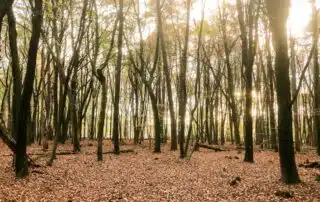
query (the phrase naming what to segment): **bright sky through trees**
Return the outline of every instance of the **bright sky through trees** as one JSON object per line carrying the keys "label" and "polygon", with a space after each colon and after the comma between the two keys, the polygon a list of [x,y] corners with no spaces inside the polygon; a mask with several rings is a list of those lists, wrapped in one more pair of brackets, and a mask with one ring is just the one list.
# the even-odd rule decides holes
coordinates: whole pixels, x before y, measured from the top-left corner
{"label": "bright sky through trees", "polygon": [[[300,36],[303,35],[304,31],[310,20],[312,8],[311,10],[311,4],[306,0],[291,0],[291,6],[290,15],[288,19],[288,28],[292,34],[296,36]],[[202,2],[205,2],[205,10],[206,18],[212,16],[217,8],[218,2],[220,1],[221,3],[221,0],[198,0],[194,3],[193,7],[191,17],[192,15],[192,19],[199,20],[201,19],[201,16]],[[235,4],[237,0],[228,0],[229,3]],[[320,1],[318,0],[317,2],[317,6],[319,9],[320,5]]]}
{"label": "bright sky through trees", "polygon": [[[303,36],[306,30],[307,26],[310,21],[312,11],[310,2],[307,0],[291,0],[291,5],[290,14],[288,20],[288,31],[293,35],[297,37]],[[202,4],[205,3],[205,17],[207,20],[211,18],[215,14],[218,7],[218,2],[221,2],[221,0],[195,0],[192,6],[191,15],[192,20],[201,21],[201,16]],[[150,33],[152,33],[155,28],[155,24],[149,22],[148,28],[143,34],[144,38],[148,37]],[[145,1],[140,1],[140,7],[141,17],[147,10]],[[226,0],[232,4],[236,4],[236,0]],[[317,0],[317,7],[320,8],[320,0]]]}

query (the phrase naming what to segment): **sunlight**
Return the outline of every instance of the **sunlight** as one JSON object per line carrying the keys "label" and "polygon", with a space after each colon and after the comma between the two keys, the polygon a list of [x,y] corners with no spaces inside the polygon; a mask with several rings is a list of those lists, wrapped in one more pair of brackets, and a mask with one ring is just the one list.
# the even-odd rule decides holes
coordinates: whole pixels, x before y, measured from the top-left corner
{"label": "sunlight", "polygon": [[[296,0],[291,0],[291,6],[290,13],[287,24],[288,28],[288,32],[292,35],[296,37],[300,37],[304,35],[309,22],[311,17],[312,11],[311,5],[308,1]],[[201,13],[203,5],[204,3],[205,7],[205,19],[210,19],[210,16],[216,15],[216,11],[218,6],[218,2],[221,2],[221,0],[195,0],[192,6],[191,13],[191,21],[201,21]],[[140,1],[140,9],[141,17],[147,11],[147,6],[144,1]],[[155,29],[155,24],[151,24],[153,25],[148,25],[148,31],[144,32],[143,38],[147,38],[151,32]],[[236,0],[225,0],[231,4],[236,4]],[[320,7],[320,0],[317,0],[316,2],[318,10]]]}
{"label": "sunlight", "polygon": [[303,36],[306,30],[306,28],[310,20],[312,12],[311,5],[308,3],[304,1],[298,0],[293,0],[291,3],[290,15],[289,16],[287,26],[288,24],[288,29],[290,34],[297,37]]}
{"label": "sunlight", "polygon": [[217,0],[198,0],[193,5],[193,7],[191,11],[191,19],[193,20],[200,21],[201,19],[201,14],[203,5],[202,5],[204,2],[205,6],[205,15],[208,16],[210,12],[211,14],[212,12],[213,14],[217,7]]}
{"label": "sunlight", "polygon": [[[193,5],[193,7],[191,13],[191,19],[196,20],[201,20],[201,13],[203,4],[204,2],[205,8],[205,17],[208,18],[208,16],[215,14],[215,12],[218,6],[218,2],[222,0],[197,0]],[[232,4],[235,4],[236,2],[236,0],[225,0],[228,2]]]}
{"label": "sunlight", "polygon": [[[312,11],[311,6],[307,1],[297,0],[293,0],[291,1],[291,5],[290,14],[288,20],[288,30],[293,36],[300,37],[305,34],[306,28],[310,20]],[[219,0],[204,0],[202,3],[202,0],[197,0],[193,5],[193,7],[191,13],[191,19],[196,21],[201,20],[201,16],[202,4],[204,1],[205,5],[205,16],[208,20],[208,17],[215,14]],[[236,0],[228,0],[229,3],[234,4],[236,3]],[[317,8],[320,8],[320,0],[317,0],[316,3],[317,4]]]}

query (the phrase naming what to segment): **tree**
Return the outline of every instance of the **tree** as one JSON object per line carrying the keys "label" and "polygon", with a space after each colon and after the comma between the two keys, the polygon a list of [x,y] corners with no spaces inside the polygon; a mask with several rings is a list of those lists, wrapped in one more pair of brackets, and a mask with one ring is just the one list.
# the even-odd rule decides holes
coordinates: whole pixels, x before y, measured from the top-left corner
{"label": "tree", "polygon": [[107,96],[106,87],[106,79],[101,70],[102,69],[98,69],[97,71],[97,75],[98,79],[101,84],[102,88],[101,101],[101,106],[99,114],[98,127],[98,135],[97,133],[98,139],[98,146],[97,153],[98,161],[102,161],[102,153],[103,137],[103,133],[105,118]]}
{"label": "tree", "polygon": [[[30,112],[30,104],[33,88],[33,84],[35,76],[35,72],[37,60],[37,52],[40,38],[40,34],[42,22],[42,0],[30,1],[32,12],[32,33],[29,45],[27,65],[27,69],[25,74],[25,78],[23,84],[23,91],[17,96],[21,97],[19,104],[19,116],[15,116],[17,125],[16,132],[17,143],[16,146],[16,151],[15,170],[17,178],[22,178],[28,175],[28,164],[26,151],[27,141],[27,125]],[[9,15],[13,15],[12,8]],[[11,20],[13,20],[14,16],[10,16]],[[16,41],[11,42],[16,44]],[[15,30],[12,31],[15,32]]]}
{"label": "tree", "polygon": [[[78,125],[79,120],[78,117],[79,110],[77,101],[78,81],[77,82],[79,68],[80,68],[85,58],[86,54],[81,55],[81,49],[83,44],[86,31],[86,27],[88,5],[88,1],[84,0],[80,11],[81,13],[79,21],[79,26],[77,32],[74,33],[73,31],[69,37],[72,45],[72,54],[68,59],[70,60],[66,62],[66,50],[63,51],[63,44],[66,44],[66,30],[69,25],[68,23],[71,21],[70,25],[73,30],[74,24],[74,19],[68,19],[73,16],[74,8],[71,1],[70,8],[66,9],[67,6],[63,3],[55,0],[52,0],[52,5],[53,23],[52,33],[53,39],[53,47],[48,38],[48,33],[42,32],[42,35],[50,53],[53,58],[54,70],[54,82],[53,86],[54,96],[54,114],[55,136],[54,142],[52,150],[52,154],[47,164],[52,165],[53,161],[56,157],[56,151],[59,140],[63,143],[67,137],[68,124],[71,119],[72,127],[73,148],[74,152],[79,152],[80,150],[79,136],[78,136],[80,129]],[[67,20],[64,19],[65,15],[61,15],[59,14],[67,10]],[[66,105],[67,100],[69,103],[68,109]],[[62,59],[61,57],[61,53],[64,53]],[[66,67],[67,71],[63,68]],[[60,22],[60,27],[58,23],[58,22]],[[90,82],[88,82],[90,86]]]}
{"label": "tree", "polygon": [[[218,16],[220,21],[220,28],[222,33],[223,47],[224,47],[225,61],[224,60],[227,70],[227,87],[228,98],[227,98],[231,113],[230,118],[231,120],[230,125],[232,126],[233,123],[234,133],[234,135],[236,140],[236,144],[240,144],[239,118],[238,108],[237,105],[234,91],[235,89],[234,75],[235,70],[232,69],[231,62],[231,54],[232,50],[236,44],[237,40],[237,38],[233,41],[231,45],[230,46],[228,42],[227,29],[227,15],[225,6],[226,4],[224,0],[222,8],[219,8],[220,11]],[[231,126],[231,137],[233,137],[232,131],[233,131]]]}
{"label": "tree", "polygon": [[157,34],[159,35],[161,47],[163,63],[163,67],[166,80],[167,93],[168,97],[169,104],[169,108],[171,123],[171,150],[176,150],[177,148],[177,143],[176,120],[174,108],[174,105],[172,92],[171,79],[167,55],[166,44],[163,29],[161,11],[160,0],[156,0],[157,23]]}
{"label": "tree", "polygon": [[[290,37],[291,61],[290,65],[291,67],[291,94],[294,95],[297,93],[298,93],[296,87],[296,60],[295,39],[292,37]],[[300,140],[300,129],[299,125],[298,106],[298,100],[296,99],[293,105],[293,117],[294,125],[295,143],[295,148],[297,152],[300,152],[301,151]]]}
{"label": "tree", "polygon": [[120,154],[119,139],[119,112],[120,92],[121,75],[122,63],[122,54],[123,34],[123,26],[124,22],[123,9],[123,0],[119,0],[119,18],[118,39],[118,43],[117,47],[118,51],[117,56],[117,61],[115,75],[115,90],[114,101],[113,122],[113,133],[114,149],[114,153],[116,154]]}
{"label": "tree", "polygon": [[101,45],[100,43],[99,32],[99,26],[98,21],[99,17],[97,11],[97,6],[95,1],[94,4],[94,8],[96,13],[95,16],[95,46],[93,56],[92,64],[94,75],[96,76],[100,83],[102,91],[101,95],[100,108],[98,123],[98,134],[97,132],[98,142],[97,155],[98,161],[102,161],[103,157],[102,156],[103,137],[105,121],[107,102],[107,84],[105,75],[103,74],[103,70],[108,64],[111,58],[111,54],[114,46],[115,36],[118,20],[118,16],[115,21],[110,43],[110,46],[104,61],[96,71],[97,59],[99,54],[99,50]]}
{"label": "tree", "polygon": [[270,44],[270,34],[268,33],[269,27],[265,21],[264,23],[266,28],[266,32],[265,36],[266,40],[265,47],[267,54],[267,69],[266,73],[268,77],[268,92],[269,92],[267,96],[268,109],[270,120],[270,127],[271,143],[271,147],[276,153],[278,150],[277,137],[276,122],[275,118],[274,101],[274,71],[272,65],[272,58]]}
{"label": "tree", "polygon": [[278,124],[279,146],[281,177],[282,181],[289,184],[299,183],[300,181],[296,165],[293,144],[292,121],[291,96],[289,73],[289,63],[288,52],[287,35],[286,24],[289,13],[290,0],[281,0],[277,1],[267,0],[265,1],[270,23],[271,29],[273,36],[273,45],[276,53],[275,64],[276,86],[278,106]]}
{"label": "tree", "polygon": [[179,83],[179,134],[180,154],[180,158],[184,158],[186,154],[185,153],[184,149],[185,129],[185,116],[186,112],[187,96],[186,82],[187,64],[188,57],[187,55],[188,51],[189,37],[189,24],[190,14],[191,0],[187,0],[187,16],[186,27],[185,36],[184,47],[182,55],[180,68]]}
{"label": "tree", "polygon": [[316,6],[316,1],[312,0],[312,23],[313,39],[313,43],[315,46],[313,56],[313,77],[314,75],[313,82],[313,90],[314,94],[313,109],[313,117],[314,125],[313,123],[314,129],[313,127],[315,141],[316,139],[317,141],[317,152],[319,156],[320,154],[320,80],[319,75],[320,71],[319,71],[318,50],[319,33],[318,22],[318,12]]}
{"label": "tree", "polygon": [[[245,155],[244,162],[253,162],[253,139],[252,135],[253,131],[253,121],[251,113],[252,109],[252,91],[253,87],[252,82],[253,68],[256,51],[257,41],[257,33],[254,39],[254,27],[257,31],[258,27],[258,20],[260,5],[260,1],[256,2],[251,0],[247,5],[248,9],[248,20],[247,18],[248,24],[248,29],[246,28],[245,23],[245,18],[243,4],[242,0],[237,0],[238,17],[240,26],[242,46],[242,65],[245,69],[244,77],[245,81],[245,112],[244,116],[245,122],[244,121],[245,129]],[[257,6],[256,13],[254,7]]]}
{"label": "tree", "polygon": [[12,114],[12,122],[11,124],[12,128],[11,133],[13,138],[16,138],[17,136],[18,120],[17,120],[20,113],[19,111],[20,105],[22,82],[20,67],[20,63],[17,44],[17,43],[16,20],[13,12],[12,5],[9,9],[7,14],[9,27],[9,34],[10,52],[12,60],[11,65],[13,81],[13,85]]}

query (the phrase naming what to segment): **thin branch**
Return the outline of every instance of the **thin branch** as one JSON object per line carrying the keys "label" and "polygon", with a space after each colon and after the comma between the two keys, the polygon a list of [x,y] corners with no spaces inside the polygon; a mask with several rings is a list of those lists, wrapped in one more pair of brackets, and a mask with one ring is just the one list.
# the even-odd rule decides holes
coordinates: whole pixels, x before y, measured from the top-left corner
{"label": "thin branch", "polygon": [[316,44],[313,44],[312,48],[309,54],[307,62],[305,65],[301,74],[299,82],[298,87],[296,90],[295,94],[294,94],[292,99],[289,105],[291,107],[293,105],[297,98],[302,85],[303,79],[305,75],[305,73],[307,69],[308,68],[312,58],[315,48]]}

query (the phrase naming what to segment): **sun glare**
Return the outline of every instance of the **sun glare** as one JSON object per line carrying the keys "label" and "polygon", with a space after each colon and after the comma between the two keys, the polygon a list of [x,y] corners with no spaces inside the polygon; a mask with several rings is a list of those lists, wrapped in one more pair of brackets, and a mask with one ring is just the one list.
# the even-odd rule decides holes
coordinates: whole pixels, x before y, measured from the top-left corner
{"label": "sun glare", "polygon": [[[310,22],[311,17],[312,13],[312,9],[310,1],[306,0],[291,0],[291,6],[287,24],[288,31],[291,35],[296,37],[300,37],[304,36],[307,30],[307,27]],[[209,19],[216,15],[217,7],[218,9],[218,4],[222,0],[195,0],[192,6],[191,13],[191,21],[201,21],[201,16],[203,5],[204,4],[205,19]],[[140,11],[141,17],[146,12],[147,8],[147,4],[145,4],[145,1],[140,1]],[[155,29],[155,25],[153,24],[148,26],[148,31],[144,33],[144,38],[148,37],[151,32]],[[236,4],[236,0],[225,0],[231,4]],[[320,8],[320,0],[316,0],[316,4],[318,9]]]}
{"label": "sun glare", "polygon": [[[306,31],[307,26],[310,21],[312,10],[310,2],[306,0],[291,0],[291,5],[290,14],[288,20],[288,31],[293,35],[298,37],[303,36]],[[196,20],[201,20],[201,14],[203,3],[204,1],[205,7],[205,17],[207,18],[215,14],[219,0],[197,0],[194,4],[191,13],[191,19]],[[317,8],[320,8],[320,0],[316,0]],[[236,3],[236,0],[228,0],[229,3],[234,4]]]}
{"label": "sun glare", "polygon": [[201,15],[203,4],[204,3],[205,8],[205,12],[206,18],[209,14],[210,13],[214,13],[217,7],[217,1],[215,0],[199,0],[194,3],[191,13],[191,19],[198,21],[201,20]]}
{"label": "sun glare", "polygon": [[310,20],[312,12],[312,9],[310,3],[307,2],[309,1],[293,0],[291,3],[290,16],[289,14],[288,23],[288,27],[289,33],[293,35],[298,37],[303,35],[306,31],[307,26]]}

